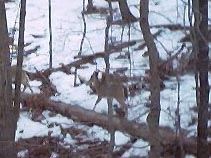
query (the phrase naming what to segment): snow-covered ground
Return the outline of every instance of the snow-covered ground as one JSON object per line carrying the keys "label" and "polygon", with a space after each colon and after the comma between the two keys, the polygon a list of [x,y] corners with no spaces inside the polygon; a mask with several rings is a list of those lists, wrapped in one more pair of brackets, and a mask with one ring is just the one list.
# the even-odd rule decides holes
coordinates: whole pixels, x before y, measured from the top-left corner
{"label": "snow-covered ground", "polygon": [[[52,0],[52,16],[53,38],[53,67],[58,67],[62,64],[67,64],[73,61],[79,50],[83,32],[83,22],[81,17],[82,5],[82,0],[73,1],[67,0]],[[32,44],[25,49],[28,50],[36,46],[40,46],[36,53],[33,53],[24,58],[24,69],[33,73],[36,67],[40,71],[48,68],[49,56],[48,8],[48,1],[39,0],[33,1],[27,1],[25,37],[25,42],[32,42]],[[73,103],[88,109],[92,109],[97,98],[97,95],[89,95],[90,88],[84,84],[77,87],[73,87],[74,76],[66,74],[62,72],[55,72],[50,75],[50,80],[56,87],[60,94],[51,98],[57,100],[67,103]],[[54,122],[68,127],[76,125],[73,121],[58,114],[50,118],[46,110],[43,114],[46,118],[42,123],[32,121],[28,112],[21,113],[18,123],[16,139],[47,135],[52,130],[52,136],[61,136],[61,131],[60,126],[54,126],[48,129],[48,124]],[[154,25],[165,24],[183,24],[184,1],[170,0],[172,1],[160,0],[155,0],[150,2],[150,24]],[[190,130],[190,134],[195,134],[196,130],[196,126],[187,126],[195,114],[189,109],[195,105],[195,88],[194,75],[188,74],[180,77],[180,82],[181,86],[180,95],[180,110],[182,127]],[[87,31],[82,54],[93,54],[93,52],[100,52],[104,50],[104,42],[105,16],[96,14],[94,15],[86,15]],[[175,119],[175,112],[177,105],[177,82],[175,77],[171,77],[169,81],[165,81],[166,88],[161,93],[161,107],[162,105],[160,124],[167,126],[174,127]],[[183,31],[171,31],[167,29],[163,29],[161,35],[157,37],[156,44],[161,57],[164,58],[167,56],[165,49],[170,51],[181,48],[182,43],[177,42],[185,35]],[[149,91],[142,91],[137,95],[129,99],[129,119],[135,119],[140,122],[145,122],[148,108],[143,105],[148,102],[149,96]],[[129,49],[132,55],[132,75],[143,75],[148,66],[148,58],[141,56],[147,49],[137,51],[133,50],[137,45]],[[14,26],[18,27],[17,18],[19,14],[19,0],[14,3],[6,3],[8,22],[8,26],[10,29]],[[147,143],[139,140],[134,143],[134,147],[124,154],[124,158],[133,155],[146,155],[148,148]],[[96,126],[91,127],[93,128],[89,128],[90,137],[96,137],[102,140],[109,140],[109,136],[106,130]],[[130,67],[128,59],[115,59],[118,54],[113,54],[110,59],[111,65],[111,70],[117,68]],[[131,33],[130,39],[142,39],[140,28],[138,23],[134,23],[130,29]],[[88,79],[96,67],[96,65],[86,64],[87,68],[78,70],[78,74]],[[116,145],[120,145],[126,143],[129,137],[118,131],[116,133]],[[138,7],[139,0],[128,1],[132,12],[136,17],[139,17]],[[118,41],[121,36],[121,26],[112,26],[112,37]],[[107,112],[107,104],[105,99],[104,99],[97,105],[96,112]],[[97,68],[101,70],[105,70],[105,65],[103,59],[96,59],[97,64]],[[102,0],[94,0],[95,6],[108,7],[106,2]],[[31,81],[30,84],[35,91],[39,93],[38,87],[39,81]],[[128,41],[128,26],[125,26],[123,41]],[[66,135],[65,140],[70,143],[75,144],[70,135]],[[152,33],[156,32],[160,29],[152,28]],[[17,43],[18,32],[15,37],[15,43]],[[34,35],[43,36],[40,38],[34,38]],[[114,14],[118,17],[120,13],[118,11]],[[117,3],[114,3],[114,7],[118,7]],[[142,146],[147,146],[143,150]],[[15,64],[15,58],[12,63]],[[187,13],[185,17],[187,21]]]}

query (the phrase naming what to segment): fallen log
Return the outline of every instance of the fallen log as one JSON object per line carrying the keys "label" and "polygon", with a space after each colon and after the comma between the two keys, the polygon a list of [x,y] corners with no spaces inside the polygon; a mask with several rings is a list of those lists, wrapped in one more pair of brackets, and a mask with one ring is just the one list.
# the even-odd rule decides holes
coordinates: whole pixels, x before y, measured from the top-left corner
{"label": "fallen log", "polygon": [[[85,109],[81,107],[78,105],[73,105],[67,104],[60,102],[54,101],[44,96],[39,94],[35,95],[27,94],[22,94],[22,99],[24,103],[32,108],[38,108],[44,110],[49,110],[54,111],[74,120],[75,121],[90,125],[95,125],[100,126],[106,129],[108,129],[109,125],[109,123],[107,115],[94,112],[95,111]],[[115,129],[122,132],[144,140],[147,141],[152,137],[149,133],[147,125],[144,123],[139,123],[122,118],[116,117],[114,117],[112,122]],[[171,150],[172,153],[172,148],[173,146],[175,150],[178,150],[178,148],[175,149],[175,146],[179,146],[179,142],[175,133],[167,127],[160,127],[159,131],[160,133],[160,143],[163,148],[163,152]],[[192,138],[188,138],[184,135],[182,135],[182,140],[184,153],[196,155],[197,148],[196,139]],[[211,153],[211,148],[209,148],[210,150],[210,155]],[[179,151],[175,151],[173,152],[177,152]]]}
{"label": "fallen log", "polygon": [[[77,60],[74,61],[66,65],[61,65],[61,67],[49,69],[43,71],[38,73],[28,73],[30,79],[41,79],[40,73],[41,73],[47,78],[48,78],[50,74],[54,72],[61,71],[67,73],[71,73],[70,71],[71,67],[74,67],[79,68],[83,65],[88,63],[92,63],[98,58],[104,58],[105,56],[105,52],[99,52],[94,54],[88,55],[84,55],[76,56]],[[131,46],[135,45],[136,43],[140,41],[141,40],[133,40],[131,41],[122,43],[114,46],[110,49],[108,50],[110,54],[112,54],[122,50],[123,49],[128,47]]]}

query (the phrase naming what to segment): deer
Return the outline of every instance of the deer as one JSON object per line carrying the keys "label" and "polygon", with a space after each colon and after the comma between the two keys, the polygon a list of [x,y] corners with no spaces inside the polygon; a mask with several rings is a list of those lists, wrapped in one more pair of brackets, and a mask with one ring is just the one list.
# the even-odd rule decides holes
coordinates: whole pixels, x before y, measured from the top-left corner
{"label": "deer", "polygon": [[[29,77],[26,71],[22,70],[21,83],[24,87],[23,89],[23,93],[25,91],[27,87],[30,89],[31,93],[33,93],[33,91],[29,83]],[[16,74],[17,65],[13,65],[12,67],[11,65],[11,72],[12,82],[14,83],[15,82],[15,78]]]}
{"label": "deer", "polygon": [[[90,78],[90,79],[87,83],[90,87],[98,96],[98,97],[95,103],[93,110],[95,110],[97,104],[100,102],[102,98],[111,98],[112,100],[115,99],[118,101],[121,106],[121,109],[125,112],[123,113],[127,113],[127,106],[125,102],[126,93],[125,92],[125,87],[124,87],[120,78],[121,77],[116,74],[106,74],[105,72],[95,71],[94,71]],[[100,76],[101,74],[101,78]]]}

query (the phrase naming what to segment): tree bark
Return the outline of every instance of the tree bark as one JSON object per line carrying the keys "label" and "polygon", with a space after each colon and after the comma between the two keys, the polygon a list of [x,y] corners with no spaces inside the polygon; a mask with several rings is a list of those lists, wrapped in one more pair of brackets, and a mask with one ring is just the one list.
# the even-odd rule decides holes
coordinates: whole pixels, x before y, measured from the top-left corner
{"label": "tree bark", "polygon": [[160,110],[160,78],[158,70],[159,56],[153,37],[150,31],[150,28],[148,20],[149,8],[149,0],[140,0],[140,25],[143,35],[143,37],[146,43],[148,50],[149,54],[150,72],[150,82],[151,102],[150,113],[148,114],[147,121],[151,138],[150,136],[149,142],[151,147],[149,155],[150,158],[160,157],[161,146],[160,143],[160,136],[158,130],[159,126]]}
{"label": "tree bark", "polygon": [[122,16],[122,20],[126,22],[133,22],[137,20],[135,16],[131,13],[126,0],[119,0],[118,2],[120,10]]}
{"label": "tree bark", "polygon": [[108,1],[113,2],[118,2],[120,11],[121,12],[122,20],[127,23],[129,22],[133,22],[137,21],[137,19],[131,12],[128,5],[127,0],[106,0],[108,3]]}
{"label": "tree bark", "polygon": [[88,4],[87,7],[89,7],[93,8],[94,4],[93,6],[93,0],[88,0]]}
{"label": "tree bark", "polygon": [[197,5],[194,6],[195,17],[195,21],[196,25],[194,25],[194,30],[197,38],[196,42],[197,46],[196,59],[196,64],[197,74],[199,77],[199,87],[200,88],[196,90],[199,90],[198,103],[198,124],[197,129],[198,133],[197,142],[197,157],[200,158],[209,158],[208,148],[208,144],[207,140],[208,136],[208,113],[209,93],[208,72],[209,59],[208,52],[209,54],[208,39],[208,0],[199,0]]}
{"label": "tree bark", "polygon": [[17,121],[19,117],[20,103],[20,91],[22,76],[22,65],[23,61],[24,47],[24,39],[25,23],[26,5],[26,0],[21,0],[21,6],[19,27],[19,31],[18,48],[17,65],[15,81],[15,96],[14,103],[15,115]]}
{"label": "tree bark", "polygon": [[[113,18],[112,7],[111,0],[108,0],[109,10],[109,14],[106,19],[105,37],[104,49],[105,53],[104,61],[106,66],[106,70],[105,71],[106,75],[108,75],[110,70],[110,54],[108,40],[109,42],[109,32]],[[108,131],[110,135],[109,147],[108,152],[108,157],[110,158],[114,157],[112,155],[114,149],[115,143],[115,131],[113,123],[113,112],[112,103],[112,99],[108,98],[107,97],[108,111]],[[108,82],[107,77],[106,79],[107,85],[109,81]]]}
{"label": "tree bark", "polygon": [[6,14],[5,5],[3,0],[0,0],[0,157],[3,158],[16,158],[16,152],[14,143],[15,139],[15,137],[16,125],[17,121],[14,116],[14,110],[12,102],[12,84],[10,68],[11,68],[10,63],[10,56],[9,52],[8,35],[7,27]]}

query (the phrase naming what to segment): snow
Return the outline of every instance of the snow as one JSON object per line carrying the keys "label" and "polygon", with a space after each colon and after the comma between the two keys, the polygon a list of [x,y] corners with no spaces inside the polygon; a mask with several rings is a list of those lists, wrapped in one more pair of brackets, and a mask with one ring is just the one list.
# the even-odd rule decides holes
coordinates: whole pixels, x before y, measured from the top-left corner
{"label": "snow", "polygon": [[47,125],[49,125],[53,123],[54,124],[58,124],[65,128],[69,128],[70,127],[74,124],[73,120],[69,119],[68,118],[63,116],[59,114],[57,114],[54,116],[49,117],[49,113],[51,112],[47,111],[44,111],[42,114],[44,115],[46,119],[41,122]]}
{"label": "snow", "polygon": [[[75,60],[73,57],[79,52],[80,40],[82,39],[83,27],[83,23],[81,17],[82,5],[82,1],[56,0],[52,0],[53,53],[53,67],[58,67],[62,64],[67,64]],[[40,49],[24,58],[24,69],[31,72],[35,72],[35,68],[39,70],[43,70],[48,68],[49,54],[49,48],[48,44],[49,40],[48,23],[48,1],[37,0],[35,1],[27,1],[26,25],[25,32],[25,41],[33,43],[25,49],[33,48],[35,46],[40,45]],[[50,75],[49,79],[56,87],[58,91],[58,95],[50,98],[54,100],[70,104],[76,104],[88,109],[92,109],[97,98],[97,95],[90,95],[90,88],[84,84],[74,88],[74,75],[61,72],[55,72]],[[48,111],[44,111],[43,114],[46,119],[41,123],[32,121],[29,113],[25,112],[21,112],[18,122],[18,126],[16,134],[16,140],[23,138],[30,138],[34,136],[45,136],[52,132],[50,136],[61,136],[61,128],[55,125],[49,129],[48,124],[57,123],[66,128],[75,125],[72,120],[58,114],[53,117],[48,117]],[[173,0],[169,1],[163,0],[150,1],[150,25],[178,23],[183,25],[184,0],[179,1]],[[195,105],[195,86],[194,77],[191,73],[180,77],[180,110],[182,127],[190,130],[191,135],[195,135],[196,126],[187,126],[195,114],[189,110]],[[87,33],[84,44],[82,54],[91,54],[94,52],[100,52],[104,50],[104,40],[105,16],[95,15],[86,15],[87,27]],[[175,112],[177,105],[177,82],[174,76],[170,80],[165,82],[166,87],[161,93],[161,115],[160,124],[166,126],[175,127]],[[143,105],[148,102],[150,93],[147,91],[142,91],[137,95],[128,100],[130,105],[129,112],[129,120],[135,119],[139,122],[145,122],[149,109]],[[162,58],[166,58],[168,56],[159,41],[165,46],[165,49],[169,51],[178,49],[182,45],[178,41],[184,36],[184,32],[178,31],[172,31],[165,29],[157,39],[156,44]],[[132,68],[132,75],[143,75],[144,71],[149,67],[147,57],[142,57],[142,54],[146,51],[146,47],[144,50],[138,51],[131,49],[132,54],[131,58],[133,63]],[[146,155],[149,149],[148,144],[142,140],[137,140],[131,149],[122,156],[124,157]],[[8,25],[11,29],[17,20],[19,1],[6,4],[7,9]],[[88,132],[90,137],[102,140],[109,140],[109,135],[107,131],[97,125],[89,128]],[[115,60],[116,54],[111,55],[111,70],[123,67],[129,67],[129,62],[127,59],[121,60]],[[78,74],[88,80],[92,73],[96,69],[96,65],[86,64],[87,68],[78,70]],[[118,131],[115,132],[116,139],[115,142],[117,146],[128,142],[129,137]],[[107,104],[106,99],[102,99],[96,108],[95,112],[107,113]],[[113,38],[118,41],[120,40],[121,26],[113,26],[112,31]],[[139,4],[139,0],[129,1],[133,14],[139,17],[138,9],[135,5]],[[142,37],[140,30],[136,30],[131,27],[131,39],[141,39]],[[38,86],[42,83],[38,81],[29,81],[35,93],[40,93]],[[97,59],[97,68],[101,70],[105,69],[104,59]],[[107,7],[107,3],[101,0],[96,0],[93,4],[103,7]],[[64,139],[68,144],[74,144],[74,140],[72,139],[71,135],[67,134]],[[128,35],[129,28],[125,26],[123,41],[128,41]],[[158,32],[158,28],[151,28],[152,33]],[[39,35],[44,36],[41,38],[34,38],[33,35]],[[15,42],[17,45],[17,39],[18,33],[15,34]],[[139,28],[138,23],[134,23],[135,28]],[[117,8],[117,2],[112,5]],[[57,157],[55,152],[51,157]],[[117,11],[116,18],[119,18],[119,14]],[[31,93],[27,88],[26,92]],[[187,20],[187,10],[185,14]],[[21,153],[26,151],[19,152],[21,158]],[[144,146],[144,150],[141,148]]]}
{"label": "snow", "polygon": [[26,154],[27,155],[28,154],[28,150],[22,150],[18,152],[17,157],[20,158],[24,158]]}
{"label": "snow", "polygon": [[68,144],[74,144],[75,142],[72,138],[70,134],[69,133],[65,135],[67,136],[64,138],[64,142]]}
{"label": "snow", "polygon": [[21,113],[18,123],[18,127],[16,133],[16,140],[20,139],[21,138],[30,138],[34,136],[41,136],[48,135],[49,130],[50,131],[54,131],[52,132],[58,133],[59,128],[50,129],[46,126],[42,124],[38,123],[40,122],[35,122],[31,120],[29,114],[27,113]]}
{"label": "snow", "polygon": [[117,131],[115,133],[115,145],[118,146],[126,144],[130,139],[130,138],[121,132]]}
{"label": "snow", "polygon": [[111,139],[109,137],[109,133],[107,131],[100,127],[94,125],[93,127],[88,130],[88,133],[91,137],[100,139],[102,141]]}
{"label": "snow", "polygon": [[144,140],[137,140],[129,150],[122,155],[122,157],[145,157],[148,153],[149,149],[149,145],[148,143],[143,141]]}

